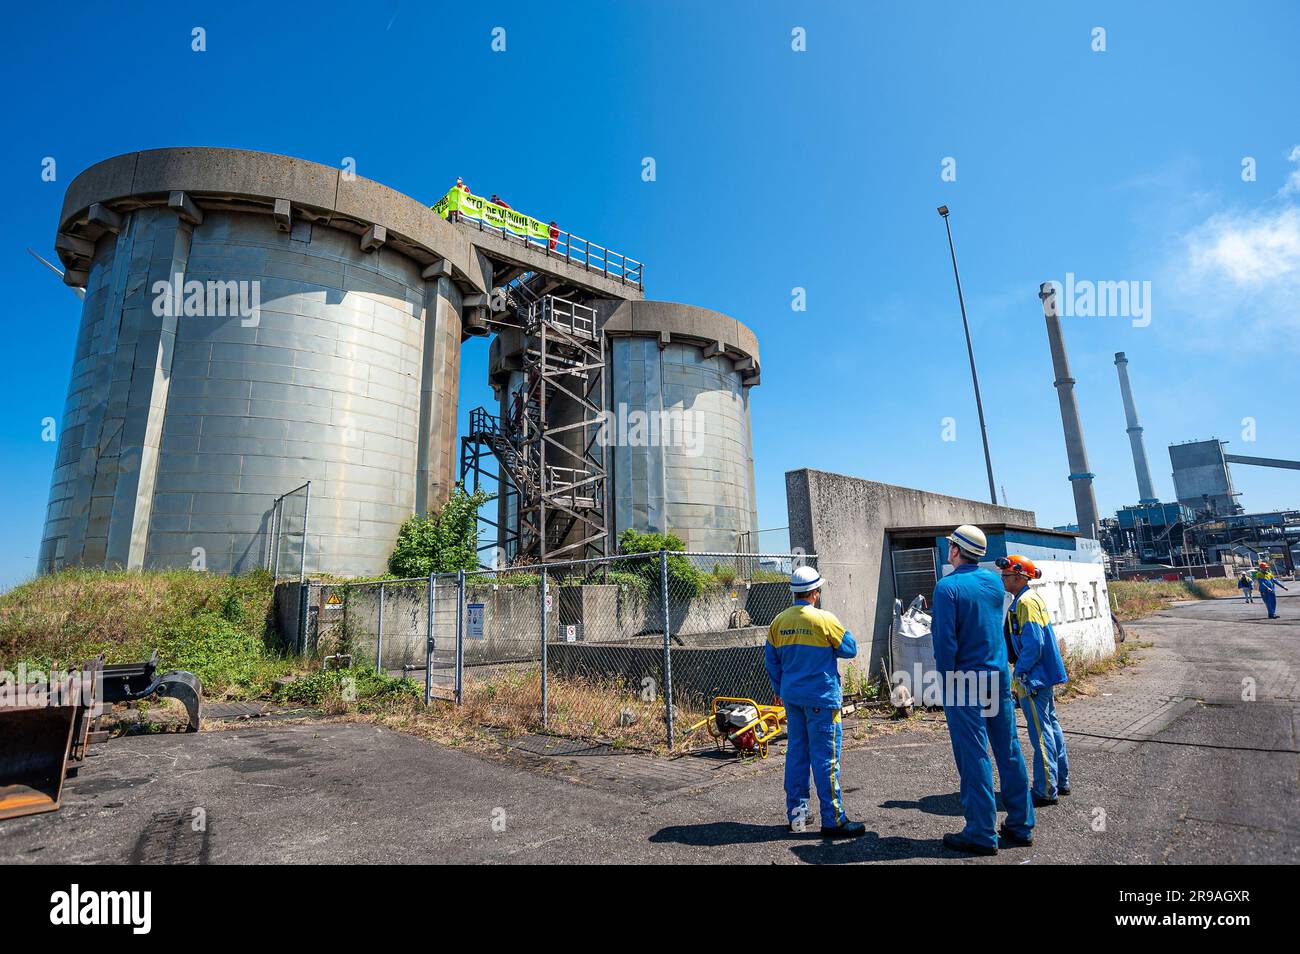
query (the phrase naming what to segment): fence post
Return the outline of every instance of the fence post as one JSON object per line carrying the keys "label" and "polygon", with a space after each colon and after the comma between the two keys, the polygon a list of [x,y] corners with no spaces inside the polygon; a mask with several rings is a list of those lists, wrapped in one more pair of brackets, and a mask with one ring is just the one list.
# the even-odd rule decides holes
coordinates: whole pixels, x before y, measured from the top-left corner
{"label": "fence post", "polygon": [[270,521],[270,545],[267,560],[267,568],[274,580],[278,578],[278,540],[280,499],[278,498],[274,501]]}
{"label": "fence post", "polygon": [[378,614],[376,648],[376,673],[383,674],[382,663],[383,623],[385,604],[385,593],[384,582],[379,582],[379,593]]}
{"label": "fence post", "polygon": [[667,737],[669,750],[675,746],[673,700],[671,662],[671,627],[669,611],[667,556],[667,549],[660,549],[660,560],[661,607],[663,624],[663,650],[664,656],[663,671]]}
{"label": "fence post", "polygon": [[427,708],[431,703],[431,684],[433,663],[434,639],[435,576],[431,569],[428,581],[426,604],[426,664],[425,668],[426,684],[424,694],[424,703]]}
{"label": "fence post", "polygon": [[465,576],[465,572],[462,568],[457,575],[456,637],[455,644],[455,698],[457,705],[463,704],[463,648],[464,626]]}
{"label": "fence post", "polygon": [[548,575],[547,570],[544,565],[541,570],[540,604],[541,614],[541,689],[542,727],[545,731],[548,727],[548,653],[547,646],[549,630],[547,607],[548,593]]}
{"label": "fence post", "polygon": [[311,481],[305,483],[303,533],[302,547],[300,558],[300,587],[299,594],[300,598],[299,621],[299,654],[305,653],[307,646],[307,631],[309,595],[305,579],[305,569],[308,541],[310,495]]}

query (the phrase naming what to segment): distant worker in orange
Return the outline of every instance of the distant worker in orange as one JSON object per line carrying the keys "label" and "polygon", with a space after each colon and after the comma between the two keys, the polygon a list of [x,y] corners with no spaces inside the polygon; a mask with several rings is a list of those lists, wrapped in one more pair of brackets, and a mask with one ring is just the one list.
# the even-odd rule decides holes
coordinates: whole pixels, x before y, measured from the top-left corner
{"label": "distant worker in orange", "polygon": [[553,219],[549,224],[549,250],[556,250],[560,231],[556,222]]}
{"label": "distant worker in orange", "polygon": [[471,191],[462,178],[458,176],[456,181],[455,188],[459,189],[467,194],[471,194]]}
{"label": "distant worker in orange", "polygon": [[489,198],[491,203],[505,209],[511,209],[512,207],[508,204],[495,193]]}

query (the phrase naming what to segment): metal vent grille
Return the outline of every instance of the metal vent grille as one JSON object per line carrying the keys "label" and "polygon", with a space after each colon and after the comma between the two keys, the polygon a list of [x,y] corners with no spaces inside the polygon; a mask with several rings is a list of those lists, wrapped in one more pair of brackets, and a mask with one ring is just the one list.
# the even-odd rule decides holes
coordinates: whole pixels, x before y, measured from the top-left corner
{"label": "metal vent grille", "polygon": [[931,604],[932,596],[936,581],[935,552],[933,548],[894,550],[892,554],[895,596],[902,601],[905,609],[917,595],[924,595],[927,607]]}

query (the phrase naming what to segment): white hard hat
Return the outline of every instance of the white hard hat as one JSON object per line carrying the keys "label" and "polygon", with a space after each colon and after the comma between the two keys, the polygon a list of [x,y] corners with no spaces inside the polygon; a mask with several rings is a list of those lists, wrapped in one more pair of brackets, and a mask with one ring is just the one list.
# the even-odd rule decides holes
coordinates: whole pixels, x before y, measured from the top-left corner
{"label": "white hard hat", "polygon": [[817,570],[811,567],[803,566],[794,570],[790,579],[790,586],[792,593],[797,594],[806,593],[823,588],[824,582]]}
{"label": "white hard hat", "polygon": [[947,539],[952,543],[956,545],[966,553],[978,557],[985,557],[987,550],[987,540],[985,534],[978,527],[971,525],[960,525]]}

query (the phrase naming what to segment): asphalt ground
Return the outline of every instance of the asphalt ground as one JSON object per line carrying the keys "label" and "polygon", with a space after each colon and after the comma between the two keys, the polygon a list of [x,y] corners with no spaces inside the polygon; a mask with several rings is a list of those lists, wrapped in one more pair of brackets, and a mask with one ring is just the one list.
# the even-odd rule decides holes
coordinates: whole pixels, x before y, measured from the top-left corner
{"label": "asphalt ground", "polygon": [[963,864],[1205,863],[1300,863],[1300,724],[1296,680],[1300,665],[1300,598],[1282,594],[1279,620],[1264,620],[1262,605],[1226,600],[1182,604],[1129,626],[1130,638],[1146,643],[1132,666],[1092,681],[1089,696],[1063,700],[1058,709],[1071,754],[1073,795],[1039,812],[1034,846],[973,860],[942,848],[941,835],[961,828],[958,782],[941,714],[930,714],[901,727],[849,720],[842,770],[846,809],[869,827],[867,837],[847,842],[789,833],[784,824],[780,753],[755,764],[711,756],[667,760],[590,745],[532,739],[515,749],[484,753],[448,748],[368,724],[333,720],[233,722],[220,731],[124,737],[96,747],[78,776],[68,782],[61,811],[0,823],[0,864],[51,863],[716,863],[720,862],[833,864],[918,861]]}

